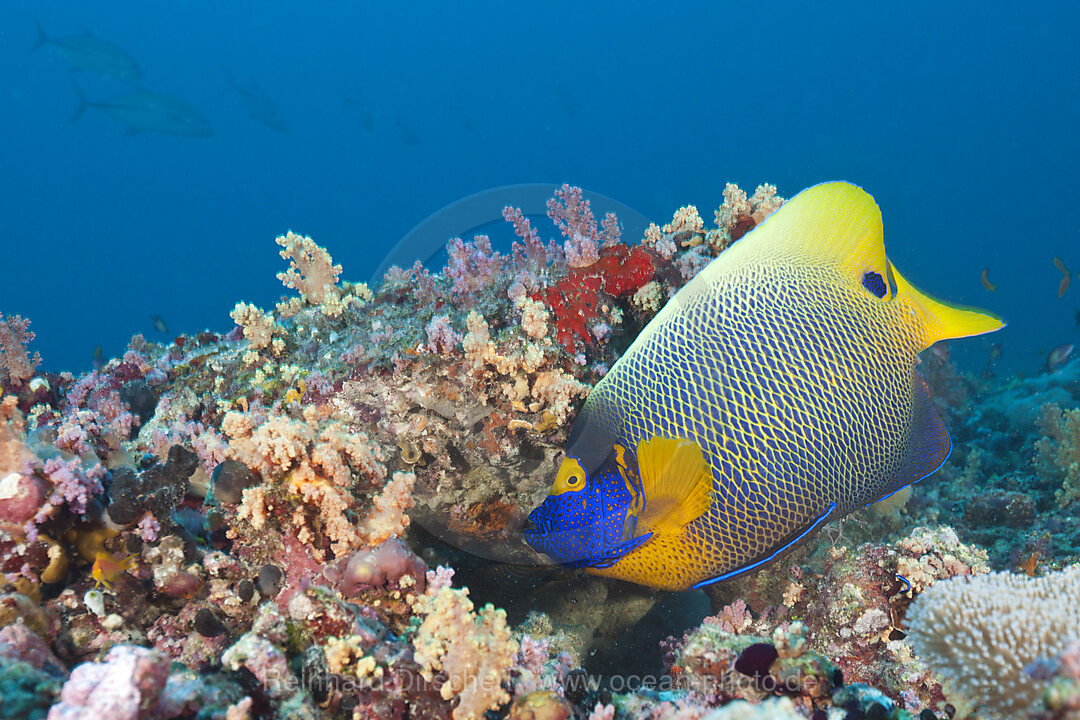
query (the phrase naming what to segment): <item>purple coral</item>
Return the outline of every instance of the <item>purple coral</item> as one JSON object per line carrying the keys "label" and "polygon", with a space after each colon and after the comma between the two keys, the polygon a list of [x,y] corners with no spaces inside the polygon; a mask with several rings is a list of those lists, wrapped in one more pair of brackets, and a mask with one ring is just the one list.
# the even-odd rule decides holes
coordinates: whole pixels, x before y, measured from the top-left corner
{"label": "purple coral", "polygon": [[503,268],[503,259],[498,252],[492,250],[490,238],[485,235],[477,235],[472,242],[463,241],[460,237],[450,241],[447,247],[449,262],[443,273],[453,281],[452,292],[462,298],[469,298],[474,293],[490,285],[492,277]]}
{"label": "purple coral", "polygon": [[168,679],[170,663],[169,658],[157,650],[127,645],[117,645],[110,650],[102,663],[89,662],[76,667],[61,691],[61,701],[50,709],[47,720],[97,720],[104,717],[113,720],[135,720],[149,716]]}
{"label": "purple coral", "polygon": [[53,486],[53,490],[48,504],[55,506],[66,502],[72,510],[81,515],[85,514],[88,500],[104,491],[101,481],[105,474],[105,469],[98,463],[88,469],[84,468],[80,459],[63,460],[59,458],[51,458],[45,462],[44,471]]}
{"label": "purple coral", "polygon": [[427,343],[427,348],[430,352],[445,355],[451,355],[461,343],[462,335],[454,331],[450,323],[449,316],[444,314],[433,317],[426,327]]}
{"label": "purple coral", "polygon": [[[588,267],[599,261],[599,248],[601,237],[589,201],[584,199],[580,188],[564,184],[547,203],[548,215],[567,240],[564,246],[567,262],[572,267]],[[610,233],[617,229],[617,222],[612,215],[605,219],[605,240],[610,240]]]}
{"label": "purple coral", "polygon": [[17,315],[6,318],[0,313],[0,370],[6,370],[8,377],[13,381],[20,384],[32,377],[41,360],[39,353],[30,354],[27,348],[28,343],[34,339],[35,333],[29,330],[29,320]]}

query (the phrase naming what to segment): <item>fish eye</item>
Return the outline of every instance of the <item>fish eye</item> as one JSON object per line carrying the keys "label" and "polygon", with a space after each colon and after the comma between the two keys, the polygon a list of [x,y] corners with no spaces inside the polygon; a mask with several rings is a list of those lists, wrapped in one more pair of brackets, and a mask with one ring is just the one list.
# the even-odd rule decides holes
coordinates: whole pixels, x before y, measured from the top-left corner
{"label": "fish eye", "polygon": [[572,487],[577,485],[581,480],[581,479],[578,475],[574,474],[567,478],[567,484]]}

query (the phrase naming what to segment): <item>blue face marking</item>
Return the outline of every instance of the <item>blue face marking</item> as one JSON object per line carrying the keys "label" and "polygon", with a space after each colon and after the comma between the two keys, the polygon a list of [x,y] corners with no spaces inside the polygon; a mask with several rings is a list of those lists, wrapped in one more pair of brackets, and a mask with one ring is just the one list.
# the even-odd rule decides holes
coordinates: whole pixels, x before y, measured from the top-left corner
{"label": "blue face marking", "polygon": [[626,522],[632,499],[622,474],[613,457],[609,457],[599,469],[588,476],[582,489],[549,496],[529,516],[529,523],[523,532],[526,542],[537,551],[547,555],[565,567],[606,567],[650,537],[633,538],[634,518]]}
{"label": "blue face marking", "polygon": [[888,290],[884,280],[880,274],[876,272],[870,271],[864,274],[862,281],[863,286],[869,291],[879,298],[883,298]]}

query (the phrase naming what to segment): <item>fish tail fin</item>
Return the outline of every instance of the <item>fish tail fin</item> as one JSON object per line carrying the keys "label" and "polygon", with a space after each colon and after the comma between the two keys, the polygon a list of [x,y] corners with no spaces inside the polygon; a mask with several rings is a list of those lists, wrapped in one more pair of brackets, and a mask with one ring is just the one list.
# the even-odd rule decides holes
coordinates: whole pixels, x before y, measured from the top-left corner
{"label": "fish tail fin", "polygon": [[30,51],[32,53],[36,51],[51,41],[47,35],[40,21],[40,20],[35,19],[35,24],[37,32],[37,38],[33,46]]}
{"label": "fish tail fin", "polygon": [[92,106],[86,97],[78,83],[73,80],[72,85],[78,104],[75,110],[68,120],[68,123],[73,123],[78,120],[87,109]]}
{"label": "fish tail fin", "polygon": [[973,336],[993,332],[1005,326],[1005,322],[999,318],[982,310],[970,309],[941,302],[923,293],[902,277],[896,269],[890,265],[889,269],[897,289],[897,299],[906,299],[913,307],[916,318],[924,330],[924,348],[928,348],[938,341],[942,340]]}

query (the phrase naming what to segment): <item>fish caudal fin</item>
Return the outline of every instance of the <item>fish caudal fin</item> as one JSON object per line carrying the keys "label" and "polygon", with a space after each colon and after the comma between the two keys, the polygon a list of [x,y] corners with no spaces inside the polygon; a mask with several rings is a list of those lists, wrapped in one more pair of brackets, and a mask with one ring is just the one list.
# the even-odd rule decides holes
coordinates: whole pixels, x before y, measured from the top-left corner
{"label": "fish caudal fin", "polygon": [[72,85],[78,104],[75,110],[68,120],[68,123],[73,123],[79,119],[82,115],[92,104],[87,99],[78,83],[73,80]]}
{"label": "fish caudal fin", "polygon": [[913,305],[917,319],[924,329],[924,347],[928,347],[941,340],[967,337],[992,332],[1004,327],[1005,322],[986,312],[952,305],[936,300],[918,290],[899,274],[894,266],[889,269],[897,289],[897,299],[905,298]]}
{"label": "fish caudal fin", "polygon": [[40,20],[35,19],[35,23],[37,32],[37,38],[33,46],[30,50],[31,54],[50,42],[50,39],[47,35],[40,21]]}
{"label": "fish caudal fin", "polygon": [[644,504],[637,526],[639,530],[661,533],[676,533],[709,509],[712,490],[712,470],[706,462],[698,444],[690,440],[655,437],[639,444],[637,456]]}

